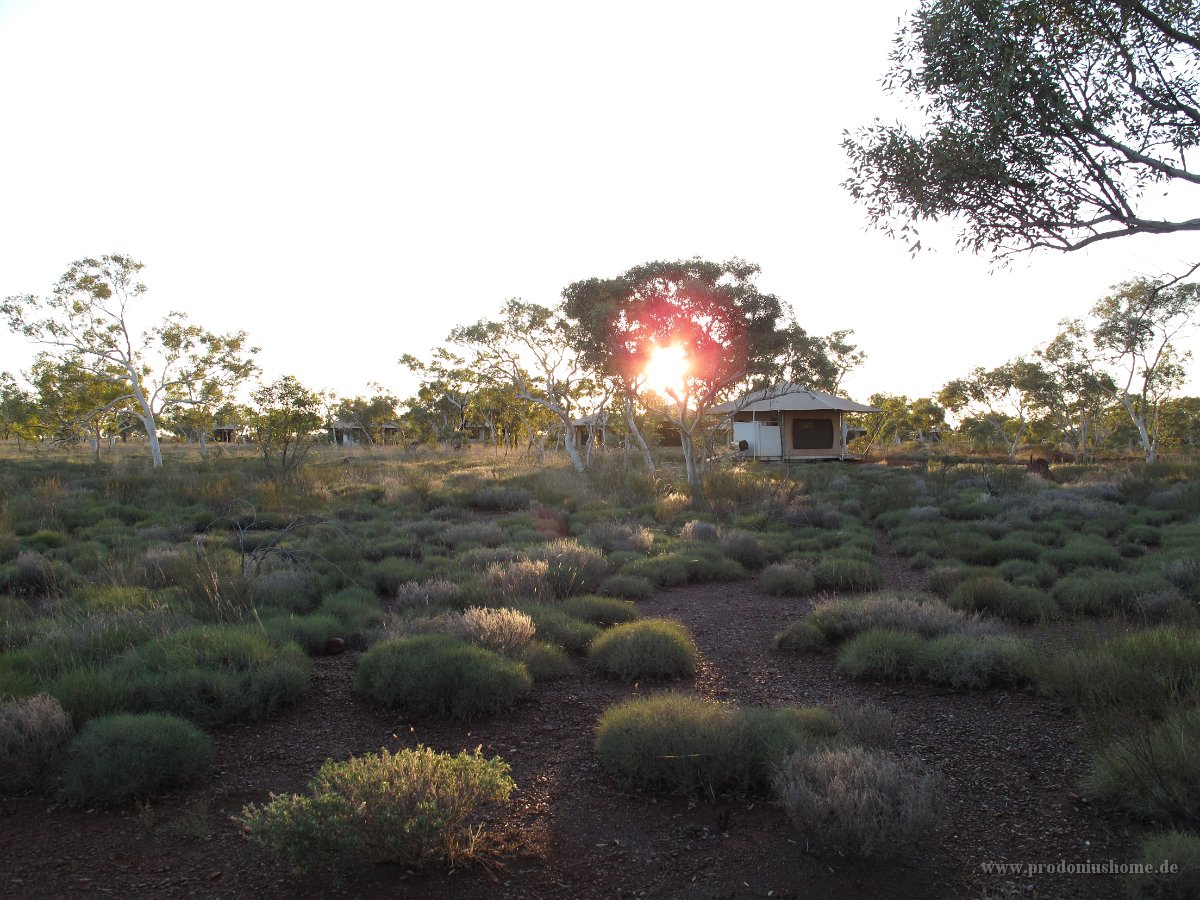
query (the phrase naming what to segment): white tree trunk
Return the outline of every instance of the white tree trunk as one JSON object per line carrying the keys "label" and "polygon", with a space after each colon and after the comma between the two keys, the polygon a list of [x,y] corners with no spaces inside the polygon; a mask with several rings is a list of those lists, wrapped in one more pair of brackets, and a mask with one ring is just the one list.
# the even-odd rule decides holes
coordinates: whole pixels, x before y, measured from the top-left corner
{"label": "white tree trunk", "polygon": [[655,473],[655,465],[652,454],[637,425],[633,412],[632,398],[626,395],[624,399],[626,418],[630,433],[634,438],[638,445],[642,454],[643,460],[649,473]]}

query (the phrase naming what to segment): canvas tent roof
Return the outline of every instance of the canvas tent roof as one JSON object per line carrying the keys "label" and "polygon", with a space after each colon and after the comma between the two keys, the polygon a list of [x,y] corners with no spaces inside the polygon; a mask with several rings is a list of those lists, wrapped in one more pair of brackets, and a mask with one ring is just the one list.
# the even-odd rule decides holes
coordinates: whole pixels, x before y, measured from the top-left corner
{"label": "canvas tent roof", "polygon": [[731,414],[736,412],[791,411],[814,411],[827,410],[868,413],[881,411],[876,408],[792,383],[785,383],[747,394],[737,400],[716,405],[709,411],[719,414]]}

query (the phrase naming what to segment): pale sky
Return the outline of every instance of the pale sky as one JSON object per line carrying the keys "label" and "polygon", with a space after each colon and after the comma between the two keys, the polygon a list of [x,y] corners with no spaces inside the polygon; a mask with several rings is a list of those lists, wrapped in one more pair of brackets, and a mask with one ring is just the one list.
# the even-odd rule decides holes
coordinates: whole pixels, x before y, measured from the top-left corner
{"label": "pale sky", "polygon": [[[956,254],[949,229],[925,237],[938,250],[912,259],[902,246],[866,229],[866,217],[840,186],[847,174],[841,132],[898,114],[878,85],[905,0],[860,0],[852,4],[781,2],[338,2],[167,2],[0,0],[0,294],[47,293],[73,259],[122,251],[145,263],[145,324],[176,308],[211,330],[248,330],[267,378],[293,373],[311,387],[354,396],[376,380],[405,397],[415,384],[395,362],[404,352],[422,356],[454,327],[494,314],[508,297],[553,305],[566,284],[656,259],[741,256],[762,266],[760,286],[787,301],[810,333],[852,328],[869,361],[844,387],[859,400],[876,391],[926,396],[977,365],[995,366],[1053,337],[1058,319],[1081,314],[1112,285],[1135,276],[1178,272],[1200,257],[1200,237],[1125,238],[1073,255],[1041,253],[996,273],[988,259]],[[0,331],[0,369],[25,369],[36,348]]]}

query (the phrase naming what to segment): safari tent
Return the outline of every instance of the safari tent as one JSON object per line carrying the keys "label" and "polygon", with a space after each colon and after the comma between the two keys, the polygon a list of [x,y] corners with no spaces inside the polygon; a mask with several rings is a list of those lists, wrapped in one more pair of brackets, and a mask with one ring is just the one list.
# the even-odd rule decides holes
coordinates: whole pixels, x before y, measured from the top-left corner
{"label": "safari tent", "polygon": [[851,457],[846,448],[848,427],[845,420],[845,413],[872,413],[880,410],[857,402],[790,383],[785,383],[745,395],[739,399],[713,407],[712,412],[727,415],[731,418],[732,448],[747,458],[770,460],[845,459]]}

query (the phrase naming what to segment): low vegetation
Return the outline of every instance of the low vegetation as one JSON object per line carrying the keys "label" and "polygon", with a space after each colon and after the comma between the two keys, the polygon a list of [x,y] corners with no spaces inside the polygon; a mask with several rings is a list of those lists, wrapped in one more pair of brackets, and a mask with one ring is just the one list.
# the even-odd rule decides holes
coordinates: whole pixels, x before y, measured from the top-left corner
{"label": "low vegetation", "polygon": [[473,814],[482,804],[506,802],[514,788],[509,766],[498,757],[486,759],[479,750],[451,755],[422,747],[391,753],[387,750],[338,762],[328,760],[309,784],[307,795],[273,796],[268,804],[246,806],[239,819],[248,837],[275,853],[292,867],[308,871],[326,868],[343,871],[353,864],[391,863],[416,868],[436,862],[452,863],[473,857],[481,837],[481,829],[470,827]]}

